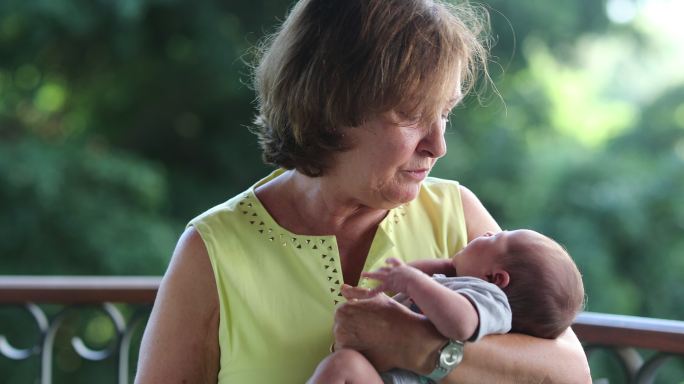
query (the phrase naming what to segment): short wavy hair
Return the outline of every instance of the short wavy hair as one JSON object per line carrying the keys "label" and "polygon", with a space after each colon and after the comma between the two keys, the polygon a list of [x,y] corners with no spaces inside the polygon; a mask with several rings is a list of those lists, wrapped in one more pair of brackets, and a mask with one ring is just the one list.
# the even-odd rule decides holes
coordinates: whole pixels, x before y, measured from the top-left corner
{"label": "short wavy hair", "polygon": [[258,110],[253,131],[257,134],[265,162],[288,169],[296,169],[311,177],[322,176],[330,166],[333,155],[351,147],[344,139],[344,129],[359,125],[370,118],[398,107],[413,116],[431,116],[460,90],[464,95],[472,88],[480,73],[487,75],[489,20],[486,9],[464,3],[455,5],[436,0],[299,0],[276,33],[266,38],[259,48],[254,74],[254,85],[257,95]]}

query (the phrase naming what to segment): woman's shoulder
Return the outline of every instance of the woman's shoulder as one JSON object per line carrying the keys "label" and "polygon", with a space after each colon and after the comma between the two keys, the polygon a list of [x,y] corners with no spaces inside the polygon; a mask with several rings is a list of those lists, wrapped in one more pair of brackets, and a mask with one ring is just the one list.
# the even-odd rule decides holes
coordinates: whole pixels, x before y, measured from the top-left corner
{"label": "woman's shoulder", "polygon": [[212,218],[228,215],[233,215],[237,214],[242,201],[246,199],[249,194],[249,190],[246,191],[234,196],[226,201],[215,205],[207,209],[199,214],[193,218],[190,222],[197,221],[206,220]]}
{"label": "woman's shoulder", "polygon": [[[420,191],[416,199],[402,207],[397,211],[400,216],[397,221],[405,223],[400,226],[406,234],[405,238],[416,244],[422,242],[419,254],[431,253],[440,257],[448,257],[463,247],[467,242],[466,222],[460,195],[460,184],[456,181],[444,179],[429,177],[423,183]],[[415,239],[415,234],[421,234],[421,241]]]}
{"label": "woman's shoulder", "polygon": [[451,203],[458,208],[463,208],[466,212],[473,206],[477,206],[474,208],[480,208],[481,204],[477,196],[468,188],[457,181],[446,179],[433,177],[429,177],[424,181],[418,201],[429,201],[436,202],[442,205]]}
{"label": "woman's shoulder", "polygon": [[[424,183],[419,200],[426,204],[425,202],[437,204],[444,208],[447,213],[456,213],[463,217],[468,236],[469,241],[489,231],[496,232],[501,230],[497,223],[481,202],[475,193],[465,186],[456,181],[430,177]],[[450,212],[449,208],[455,208]]]}
{"label": "woman's shoulder", "polygon": [[210,208],[199,214],[188,223],[188,227],[197,224],[211,224],[215,225],[220,224],[224,225],[228,224],[243,225],[250,222],[243,219],[245,218],[263,216],[268,216],[260,201],[256,196],[255,192],[255,188],[273,179],[282,173],[283,169],[278,169],[243,191],[225,201]]}
{"label": "woman's shoulder", "polygon": [[237,195],[222,203],[216,205],[199,214],[188,222],[187,228],[194,227],[202,236],[206,241],[215,233],[220,233],[224,234],[233,233],[240,233],[246,230],[250,225],[250,220],[253,222],[257,216],[264,216],[258,213],[260,206],[252,190],[250,189]]}
{"label": "woman's shoulder", "polygon": [[448,204],[452,204],[457,207],[461,207],[461,185],[458,181],[432,177],[428,177],[423,183],[418,199],[421,204],[434,203],[442,205]]}
{"label": "woman's shoulder", "polygon": [[458,181],[449,179],[442,178],[430,176],[425,179],[423,185],[424,187],[451,188],[456,188],[460,185]]}

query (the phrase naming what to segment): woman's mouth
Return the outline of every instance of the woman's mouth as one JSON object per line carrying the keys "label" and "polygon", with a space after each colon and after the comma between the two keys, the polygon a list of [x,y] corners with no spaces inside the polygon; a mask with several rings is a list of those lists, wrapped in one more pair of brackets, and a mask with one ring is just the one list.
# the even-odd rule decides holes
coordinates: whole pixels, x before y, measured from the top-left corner
{"label": "woman's mouth", "polygon": [[402,172],[410,178],[417,181],[422,181],[426,178],[429,173],[429,169],[423,168],[421,169],[403,170],[405,171]]}

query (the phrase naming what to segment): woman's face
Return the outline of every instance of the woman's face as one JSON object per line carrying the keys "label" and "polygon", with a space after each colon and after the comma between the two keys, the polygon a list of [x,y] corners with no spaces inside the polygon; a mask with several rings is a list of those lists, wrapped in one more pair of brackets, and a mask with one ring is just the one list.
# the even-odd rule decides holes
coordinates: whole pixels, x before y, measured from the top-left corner
{"label": "woman's face", "polygon": [[430,119],[430,123],[423,123],[408,117],[397,111],[392,111],[382,114],[358,127],[348,128],[345,132],[345,140],[349,140],[353,149],[337,154],[334,159],[334,165],[326,175],[334,183],[335,191],[341,193],[343,197],[351,198],[363,205],[379,209],[389,209],[410,201],[416,198],[422,183],[438,159],[446,153],[446,145],[444,136],[446,117],[454,102],[442,114]]}

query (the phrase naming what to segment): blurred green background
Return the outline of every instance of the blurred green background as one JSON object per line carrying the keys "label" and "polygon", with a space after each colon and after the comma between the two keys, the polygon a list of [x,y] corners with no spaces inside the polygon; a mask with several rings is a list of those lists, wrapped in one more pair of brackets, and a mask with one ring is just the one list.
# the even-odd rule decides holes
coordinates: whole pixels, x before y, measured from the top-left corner
{"label": "blurred green background", "polygon": [[[190,218],[251,185],[270,169],[262,164],[255,138],[248,130],[254,111],[248,64],[252,59],[251,47],[266,33],[272,32],[293,2],[289,0],[182,1],[178,0],[1,0],[0,13],[0,274],[65,275],[128,275],[163,274],[177,238]],[[483,1],[491,10],[494,39],[492,76],[502,98],[491,91],[482,104],[472,97],[452,114],[447,135],[449,150],[432,175],[459,180],[475,192],[504,228],[532,227],[559,240],[574,256],[584,276],[588,298],[586,310],[684,320],[684,142],[684,30],[681,26],[684,4],[676,0],[583,0],[559,2],[535,0]],[[96,365],[76,363],[55,367],[68,382],[108,382]],[[24,382],[35,375],[35,364],[14,365],[10,382]],[[674,362],[658,378],[663,382],[682,381],[684,369]],[[607,357],[594,368],[594,377],[613,376]],[[0,370],[8,369],[7,361],[0,361]]]}

